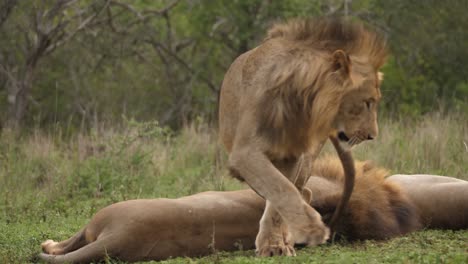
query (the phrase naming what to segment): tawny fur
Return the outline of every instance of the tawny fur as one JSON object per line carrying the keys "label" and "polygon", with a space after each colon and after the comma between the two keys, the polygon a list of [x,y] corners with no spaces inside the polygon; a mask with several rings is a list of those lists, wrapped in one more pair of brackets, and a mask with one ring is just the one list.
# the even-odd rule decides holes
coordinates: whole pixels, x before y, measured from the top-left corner
{"label": "tawny fur", "polygon": [[[339,97],[343,90],[357,88],[362,84],[367,74],[379,74],[378,70],[385,62],[388,54],[385,41],[381,35],[367,29],[361,24],[332,19],[295,19],[288,22],[275,25],[269,31],[266,41],[276,40],[285,42],[288,46],[287,53],[277,55],[276,59],[280,61],[271,66],[268,83],[262,105],[263,125],[266,129],[277,128],[282,131],[288,125],[292,131],[297,130],[297,125],[311,125],[317,128],[326,128],[330,126],[329,122],[333,120],[339,105],[339,100],[332,104],[328,103],[335,97]],[[340,77],[338,73],[331,77],[338,79],[336,83],[326,81],[326,76],[336,69],[327,65],[325,60],[338,50],[342,50],[350,59],[350,67],[358,72],[350,76],[353,84],[345,89],[346,83],[340,83]],[[358,66],[362,64],[370,64],[375,72],[365,72]],[[328,98],[320,98],[319,103],[314,99],[320,89],[325,90],[321,95]],[[380,92],[376,83],[375,87],[380,97]],[[289,141],[292,135],[284,135]],[[309,122],[311,117],[315,117],[313,123]],[[382,80],[381,73],[377,80]]]}
{"label": "tawny fur", "polygon": [[[348,140],[341,143],[350,147],[368,139],[374,138],[378,135],[377,116],[377,106],[381,96],[379,88],[380,82],[378,71],[386,57],[385,41],[376,33],[364,28],[361,24],[347,20],[322,18],[298,20],[274,26],[265,40],[261,45],[239,56],[232,64],[225,76],[220,94],[219,123],[221,139],[229,153],[229,169],[234,176],[244,179],[255,191],[267,200],[266,210],[260,228],[257,244],[259,255],[271,255],[278,251],[291,255],[295,254],[288,244],[299,242],[311,245],[323,243],[328,235],[328,231],[316,211],[303,202],[299,191],[307,178],[300,168],[308,168],[318,155],[328,137],[343,133]],[[280,224],[275,227],[270,225],[284,220],[292,239],[281,236]],[[300,162],[307,159],[307,164]]]}
{"label": "tawny fur", "polygon": [[[233,251],[237,249],[252,249],[265,202],[251,190],[228,192],[206,192],[176,199],[135,200],[117,203],[100,210],[86,226],[73,237],[59,243],[49,240],[42,244],[44,253],[39,256],[43,259],[53,263],[68,263],[89,262],[103,259],[107,256],[127,261],[159,260],[182,256],[194,257],[210,254],[214,251]],[[368,162],[357,162],[357,176],[355,188],[347,212],[337,226],[338,234],[350,240],[359,239],[387,239],[423,228],[444,228],[453,229],[468,228],[468,182],[452,178],[432,175],[396,175],[385,178],[387,171]],[[343,173],[339,160],[328,158],[318,161],[314,174],[306,184],[312,195],[312,205],[326,216],[333,211],[340,197]],[[420,224],[421,216],[424,216],[423,222],[424,226]],[[436,203],[429,203],[435,198]]]}
{"label": "tawny fur", "polygon": [[[385,239],[401,235],[419,229],[421,226],[418,209],[414,204],[402,190],[398,184],[384,180],[389,175],[388,171],[383,168],[375,166],[372,162],[367,161],[365,162],[356,162],[356,175],[355,188],[349,202],[348,208],[340,219],[337,228],[337,233],[349,239]],[[319,160],[313,170],[312,175],[319,175],[334,183],[341,184],[343,181],[343,172],[338,161],[332,157],[327,157]],[[311,205],[318,210],[326,218],[332,211],[340,199],[341,192],[336,192],[335,194],[331,193],[323,200],[314,200]]]}
{"label": "tawny fur", "polygon": [[444,176],[438,176],[423,174],[416,174],[414,175],[393,175],[387,179],[398,184],[408,195],[414,202],[420,213],[421,221],[425,227],[444,229],[464,229],[468,228],[468,182],[463,180]]}
{"label": "tawny fur", "polygon": [[318,49],[327,50],[330,52],[340,49],[352,56],[367,57],[375,69],[380,68],[384,63],[387,57],[386,43],[382,36],[374,33],[365,28],[363,24],[346,23],[342,23],[338,20],[328,19],[330,20],[316,19],[294,19],[286,23],[280,23],[273,26],[268,32],[266,40],[274,38],[283,38],[300,42],[305,42],[309,45],[313,45]]}

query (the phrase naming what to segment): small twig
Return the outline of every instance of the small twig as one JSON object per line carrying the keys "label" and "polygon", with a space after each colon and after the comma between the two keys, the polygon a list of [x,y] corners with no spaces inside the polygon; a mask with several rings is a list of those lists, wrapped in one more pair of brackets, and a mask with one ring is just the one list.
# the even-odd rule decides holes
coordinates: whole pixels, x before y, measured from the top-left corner
{"label": "small twig", "polygon": [[176,54],[170,50],[161,43],[157,41],[153,40],[147,40],[146,42],[153,45],[153,46],[158,47],[167,54],[171,57],[175,59],[177,63],[178,63],[190,73],[194,75],[196,75],[206,84],[207,84],[210,89],[211,90],[216,93],[218,92],[218,88],[207,78],[206,77],[201,75],[197,75],[196,71],[186,62]]}

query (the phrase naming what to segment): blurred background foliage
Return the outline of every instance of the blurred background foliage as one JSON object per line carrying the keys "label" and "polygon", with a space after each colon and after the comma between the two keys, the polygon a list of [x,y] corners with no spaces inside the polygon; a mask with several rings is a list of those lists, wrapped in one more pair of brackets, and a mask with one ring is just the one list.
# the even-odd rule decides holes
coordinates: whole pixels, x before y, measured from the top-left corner
{"label": "blurred background foliage", "polygon": [[83,130],[104,123],[118,124],[129,118],[141,121],[155,120],[176,130],[197,118],[213,123],[216,119],[217,96],[224,74],[232,61],[239,55],[259,44],[271,24],[288,18],[325,15],[348,16],[373,26],[388,38],[392,55],[384,68],[385,80],[382,87],[384,98],[381,108],[381,114],[389,117],[418,116],[435,111],[468,112],[468,67],[465,62],[468,57],[468,20],[465,13],[468,8],[468,0],[391,0],[281,0],[90,0],[0,0],[0,124],[4,126],[35,127],[61,126]]}

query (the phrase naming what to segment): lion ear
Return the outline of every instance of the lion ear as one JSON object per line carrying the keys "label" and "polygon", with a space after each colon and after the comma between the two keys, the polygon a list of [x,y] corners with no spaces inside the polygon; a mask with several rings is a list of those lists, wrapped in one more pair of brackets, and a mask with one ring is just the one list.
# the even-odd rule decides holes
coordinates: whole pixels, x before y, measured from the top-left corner
{"label": "lion ear", "polygon": [[349,56],[342,50],[336,50],[333,54],[332,56],[333,60],[332,68],[334,72],[339,72],[343,74],[343,76],[347,76],[346,77],[350,76],[350,72],[351,62]]}
{"label": "lion ear", "polygon": [[381,85],[382,82],[384,78],[384,73],[379,71],[377,74],[378,78],[379,85]]}

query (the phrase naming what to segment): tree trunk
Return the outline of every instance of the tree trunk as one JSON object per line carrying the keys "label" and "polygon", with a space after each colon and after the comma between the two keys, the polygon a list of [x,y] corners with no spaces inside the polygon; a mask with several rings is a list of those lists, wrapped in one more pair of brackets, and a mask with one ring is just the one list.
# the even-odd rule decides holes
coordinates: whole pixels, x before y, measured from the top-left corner
{"label": "tree trunk", "polygon": [[31,91],[34,71],[34,67],[29,64],[24,71],[20,71],[17,83],[10,83],[8,98],[8,102],[9,104],[8,109],[7,126],[16,129],[20,128],[26,112],[28,105],[28,97]]}

